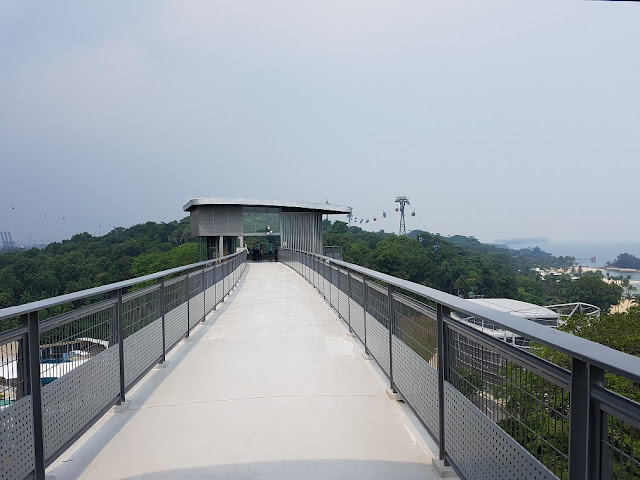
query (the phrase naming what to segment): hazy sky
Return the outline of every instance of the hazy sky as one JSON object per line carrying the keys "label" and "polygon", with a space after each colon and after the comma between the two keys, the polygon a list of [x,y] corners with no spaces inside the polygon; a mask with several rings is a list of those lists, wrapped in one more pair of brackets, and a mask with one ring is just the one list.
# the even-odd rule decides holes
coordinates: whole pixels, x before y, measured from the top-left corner
{"label": "hazy sky", "polygon": [[396,194],[411,198],[407,226],[447,234],[474,235],[484,241],[517,237],[547,237],[554,241],[597,240],[640,241],[637,188],[640,177],[640,3],[583,1],[427,1],[189,1],[31,2],[2,0],[0,8],[0,231],[10,230],[17,240],[59,240],[82,230],[95,234],[149,220],[168,221],[183,217],[182,204],[195,196],[228,196],[324,202],[325,188],[331,203],[351,205],[357,217],[370,218],[369,229],[397,231],[398,215],[393,211]]}

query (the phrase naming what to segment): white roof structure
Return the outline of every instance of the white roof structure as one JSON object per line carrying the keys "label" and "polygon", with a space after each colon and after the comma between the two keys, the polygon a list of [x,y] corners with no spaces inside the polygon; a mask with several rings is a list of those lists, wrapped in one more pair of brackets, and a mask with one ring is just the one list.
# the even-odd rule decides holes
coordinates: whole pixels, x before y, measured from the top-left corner
{"label": "white roof structure", "polygon": [[533,320],[538,319],[559,319],[559,314],[545,307],[542,307],[531,303],[505,298],[494,298],[484,299],[479,298],[475,299],[470,299],[471,302],[496,310],[511,314],[516,316]]}
{"label": "white roof structure", "polygon": [[203,197],[197,197],[189,200],[183,207],[183,211],[192,211],[196,206],[215,205],[226,205],[249,206],[270,207],[281,208],[286,211],[302,211],[326,214],[348,214],[352,212],[352,208],[347,206],[327,204],[328,203],[314,203],[294,201],[283,201],[243,198],[204,197]]}

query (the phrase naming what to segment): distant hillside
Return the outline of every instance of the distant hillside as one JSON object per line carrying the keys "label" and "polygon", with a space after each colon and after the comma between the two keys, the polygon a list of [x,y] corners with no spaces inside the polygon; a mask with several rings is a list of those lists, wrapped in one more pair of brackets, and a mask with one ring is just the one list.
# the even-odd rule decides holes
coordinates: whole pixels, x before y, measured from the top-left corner
{"label": "distant hillside", "polygon": [[567,267],[573,265],[573,257],[556,257],[537,248],[531,249],[512,250],[501,246],[484,244],[472,237],[458,236],[446,237],[422,231],[413,231],[405,237],[383,232],[367,232],[339,221],[332,222],[325,220],[323,224],[325,235],[325,245],[342,245],[344,261],[353,263],[463,297],[479,296],[512,298],[541,305],[579,300],[573,297],[583,295],[582,291],[567,289],[571,280],[568,275],[548,281],[542,280],[532,269],[536,267]]}

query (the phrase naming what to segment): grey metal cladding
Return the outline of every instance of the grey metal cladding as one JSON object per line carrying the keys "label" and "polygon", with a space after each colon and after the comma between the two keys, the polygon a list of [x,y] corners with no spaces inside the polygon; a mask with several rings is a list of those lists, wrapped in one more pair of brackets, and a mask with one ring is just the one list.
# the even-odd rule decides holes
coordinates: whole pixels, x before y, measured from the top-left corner
{"label": "grey metal cladding", "polygon": [[214,211],[213,207],[209,206],[204,208],[200,209],[199,222],[199,236],[214,236]]}
{"label": "grey metal cladding", "polygon": [[229,214],[228,235],[239,236],[243,234],[243,213],[242,206],[229,206],[228,209]]}
{"label": "grey metal cladding", "polygon": [[201,236],[200,231],[199,219],[200,213],[200,209],[197,209],[190,213],[190,224],[191,236],[194,237]]}

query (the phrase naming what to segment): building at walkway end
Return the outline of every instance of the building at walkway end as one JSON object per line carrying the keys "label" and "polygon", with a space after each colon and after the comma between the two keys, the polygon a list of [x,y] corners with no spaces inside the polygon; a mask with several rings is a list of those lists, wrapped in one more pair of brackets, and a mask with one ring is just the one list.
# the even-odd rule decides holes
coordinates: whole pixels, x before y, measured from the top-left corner
{"label": "building at walkway end", "polygon": [[201,260],[210,259],[236,252],[244,248],[247,241],[246,237],[266,237],[274,240],[274,244],[287,248],[322,254],[323,246],[322,215],[351,214],[351,207],[324,203],[313,203],[242,198],[199,197],[190,199],[182,208],[190,213],[191,235],[199,238]]}

